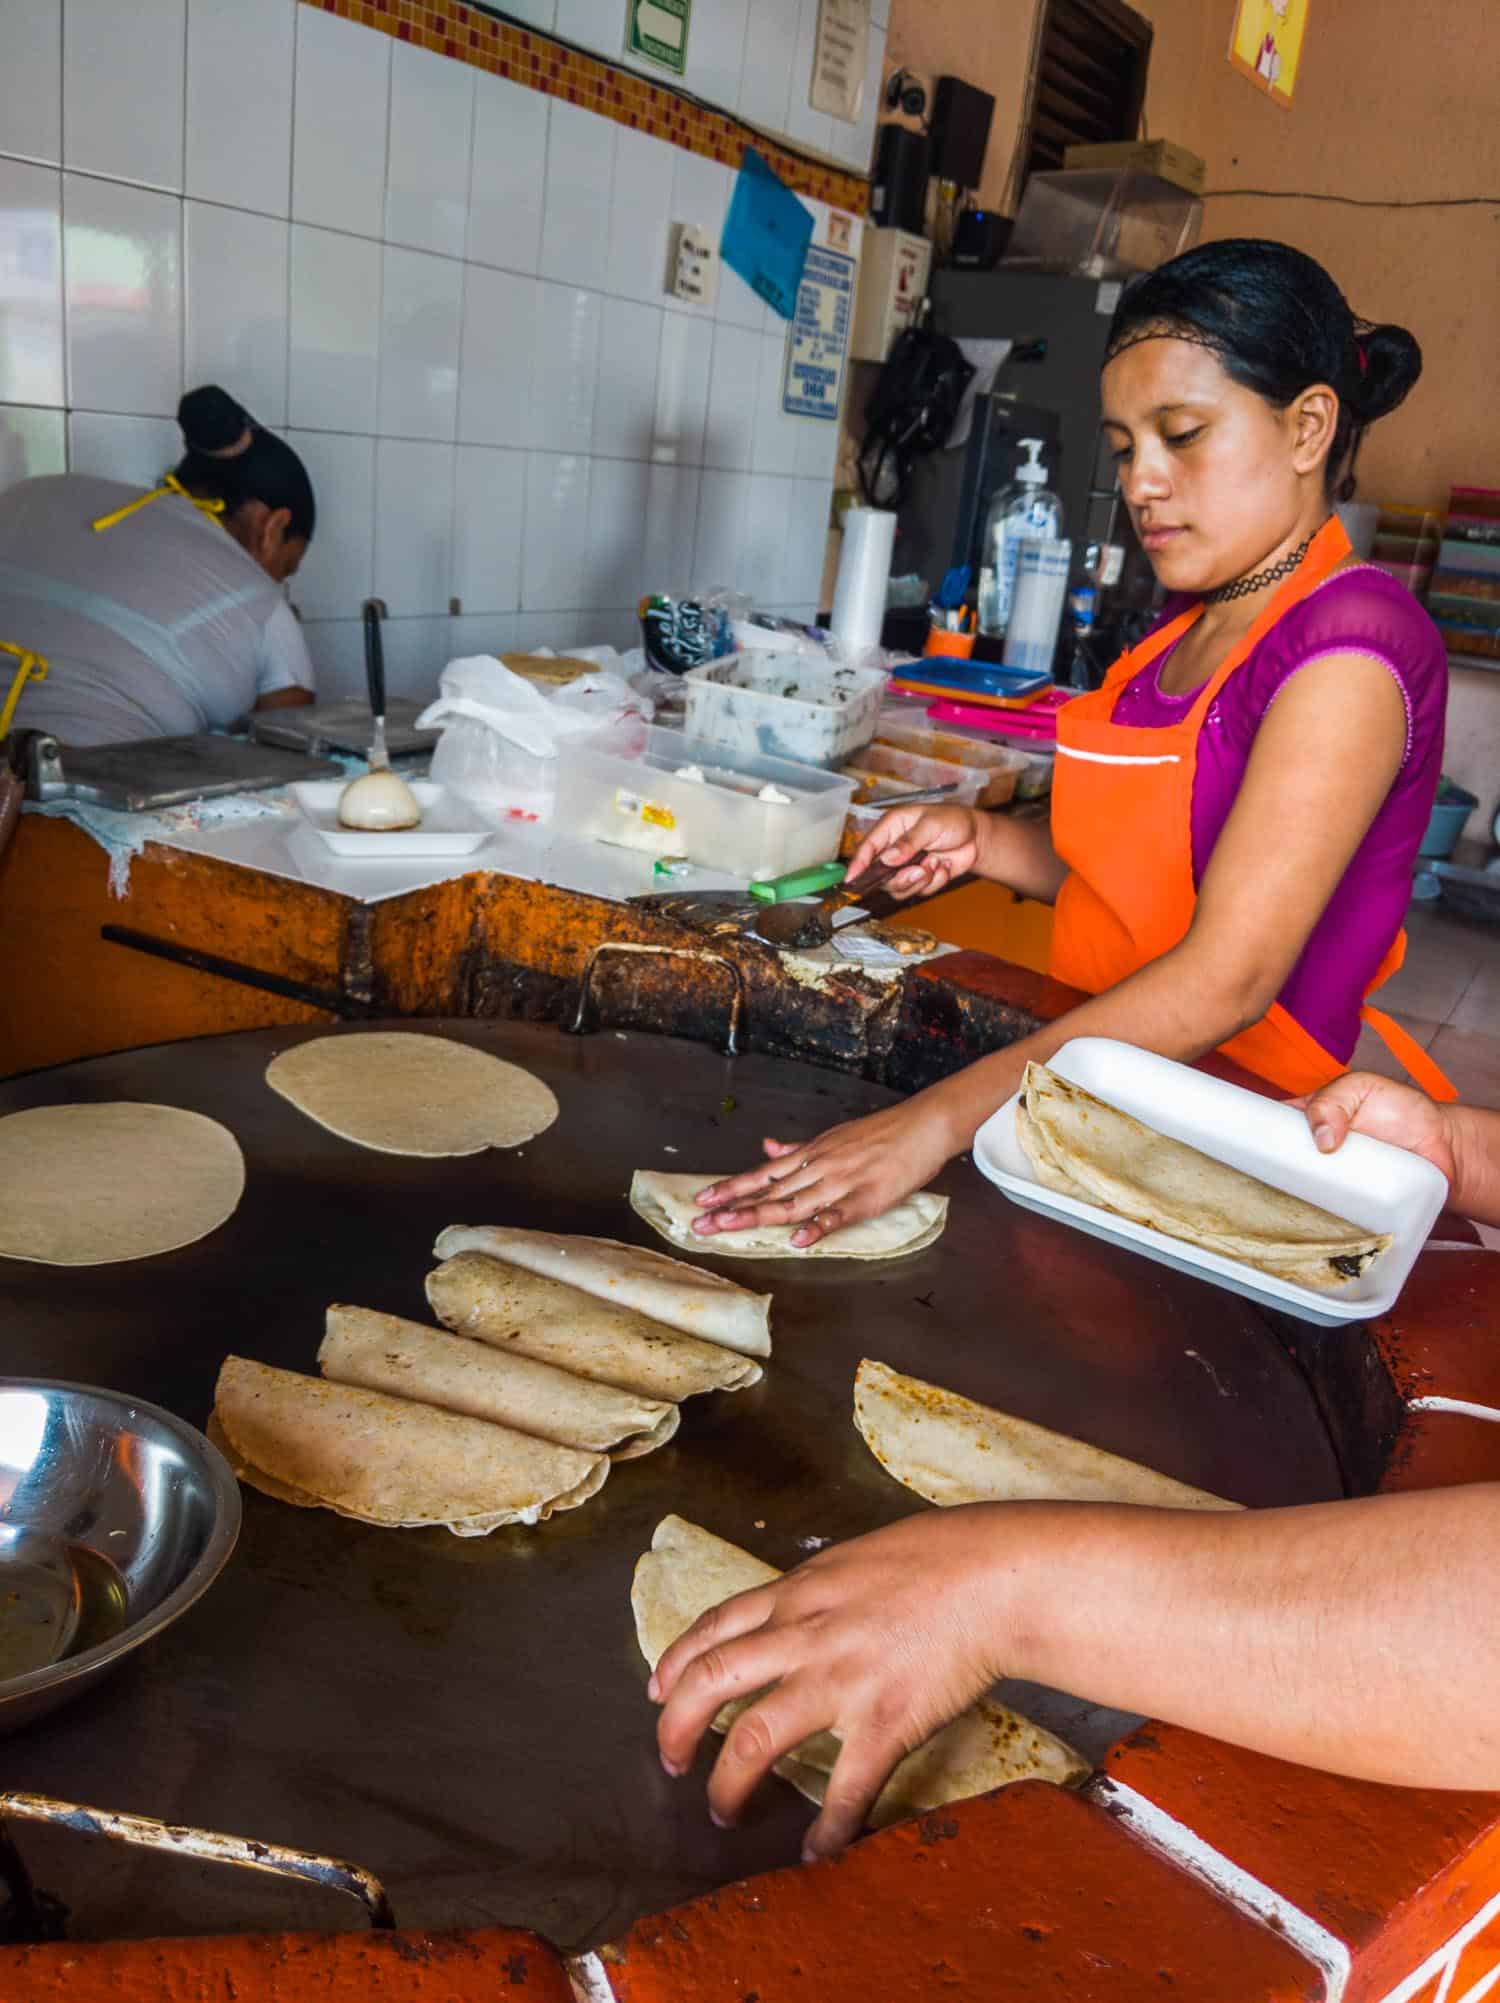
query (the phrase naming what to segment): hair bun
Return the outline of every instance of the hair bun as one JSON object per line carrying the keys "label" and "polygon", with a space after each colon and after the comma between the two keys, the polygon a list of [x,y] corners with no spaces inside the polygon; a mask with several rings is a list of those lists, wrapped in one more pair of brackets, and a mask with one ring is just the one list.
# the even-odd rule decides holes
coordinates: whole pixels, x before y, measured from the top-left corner
{"label": "hair bun", "polygon": [[1356,337],[1361,363],[1352,396],[1353,411],[1361,424],[1369,424],[1397,408],[1417,381],[1422,369],[1422,353],[1414,336],[1404,328],[1387,324],[1363,328]]}
{"label": "hair bun", "polygon": [[236,445],[252,422],[250,415],[225,391],[214,384],[188,391],[178,402],[177,420],[185,442],[190,451],[208,454],[223,452]]}

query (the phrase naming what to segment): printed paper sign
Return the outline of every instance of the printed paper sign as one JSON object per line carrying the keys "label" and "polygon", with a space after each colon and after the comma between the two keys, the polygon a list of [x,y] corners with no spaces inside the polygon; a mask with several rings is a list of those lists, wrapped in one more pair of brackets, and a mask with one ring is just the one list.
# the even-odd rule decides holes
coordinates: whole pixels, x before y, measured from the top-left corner
{"label": "printed paper sign", "polygon": [[625,54],[641,57],[681,76],[686,68],[689,24],[692,0],[627,0]]}
{"label": "printed paper sign", "polygon": [[1238,0],[1229,52],[1230,63],[1280,105],[1289,106],[1292,100],[1306,28],[1309,0]]}
{"label": "printed paper sign", "polygon": [[869,0],[819,0],[817,38],[809,101],[812,108],[851,124],[859,119],[866,69],[870,15]]}
{"label": "printed paper sign", "polygon": [[788,336],[782,407],[786,413],[831,421],[837,419],[852,311],[855,266],[853,258],[822,248],[809,248],[797,308]]}

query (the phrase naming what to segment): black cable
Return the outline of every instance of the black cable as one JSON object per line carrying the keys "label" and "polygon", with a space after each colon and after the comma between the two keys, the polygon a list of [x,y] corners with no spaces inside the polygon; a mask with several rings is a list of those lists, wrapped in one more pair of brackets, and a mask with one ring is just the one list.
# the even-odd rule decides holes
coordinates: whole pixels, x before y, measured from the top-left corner
{"label": "black cable", "polygon": [[1500,195],[1476,195],[1464,197],[1419,199],[1396,199],[1362,198],[1339,194],[1309,191],[1233,188],[1205,190],[1200,199],[1246,198],[1315,201],[1364,208],[1387,209],[1434,209],[1476,206],[1500,206]]}
{"label": "black cable", "polygon": [[539,27],[483,0],[467,0],[472,10],[558,47],[616,69],[624,69],[627,74],[652,87],[660,89],[700,109],[726,119],[748,131],[758,139],[819,172],[841,174],[856,181],[868,183],[871,175],[802,149],[779,134],[769,132],[721,105],[702,98],[679,82],[631,68],[598,51]]}

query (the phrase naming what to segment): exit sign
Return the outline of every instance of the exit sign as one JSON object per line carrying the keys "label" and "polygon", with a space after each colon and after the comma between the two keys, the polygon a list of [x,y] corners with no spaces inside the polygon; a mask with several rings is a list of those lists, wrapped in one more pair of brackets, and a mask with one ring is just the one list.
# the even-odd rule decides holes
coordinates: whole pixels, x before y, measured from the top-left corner
{"label": "exit sign", "polygon": [[645,59],[680,76],[685,73],[692,0],[627,0],[625,54]]}

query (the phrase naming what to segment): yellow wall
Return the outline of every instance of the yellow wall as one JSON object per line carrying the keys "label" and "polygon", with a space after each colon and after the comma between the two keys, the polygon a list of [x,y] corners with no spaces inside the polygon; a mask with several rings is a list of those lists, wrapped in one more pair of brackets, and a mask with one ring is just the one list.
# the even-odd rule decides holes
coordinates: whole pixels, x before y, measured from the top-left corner
{"label": "yellow wall", "polygon": [[[1500,192],[1500,4],[1495,0],[1313,0],[1294,104],[1287,110],[1273,103],[1227,63],[1233,0],[1132,0],[1156,27],[1146,111],[1150,134],[1176,138],[1206,158],[1209,189],[1254,187],[1402,198]],[[1249,199],[1208,201],[1203,237],[1253,234],[1280,237],[1317,257],[1334,273],[1358,314],[1408,325],[1423,344],[1427,372],[1407,406],[1371,433],[1362,464],[1362,491],[1370,497],[1440,504],[1450,483],[1500,484],[1500,207],[1407,211],[1363,210],[1330,203]],[[981,198],[995,203],[1003,194],[1019,126],[1034,19],[1032,0],[892,0],[887,60],[928,76],[950,71],[995,94],[997,106]]]}

